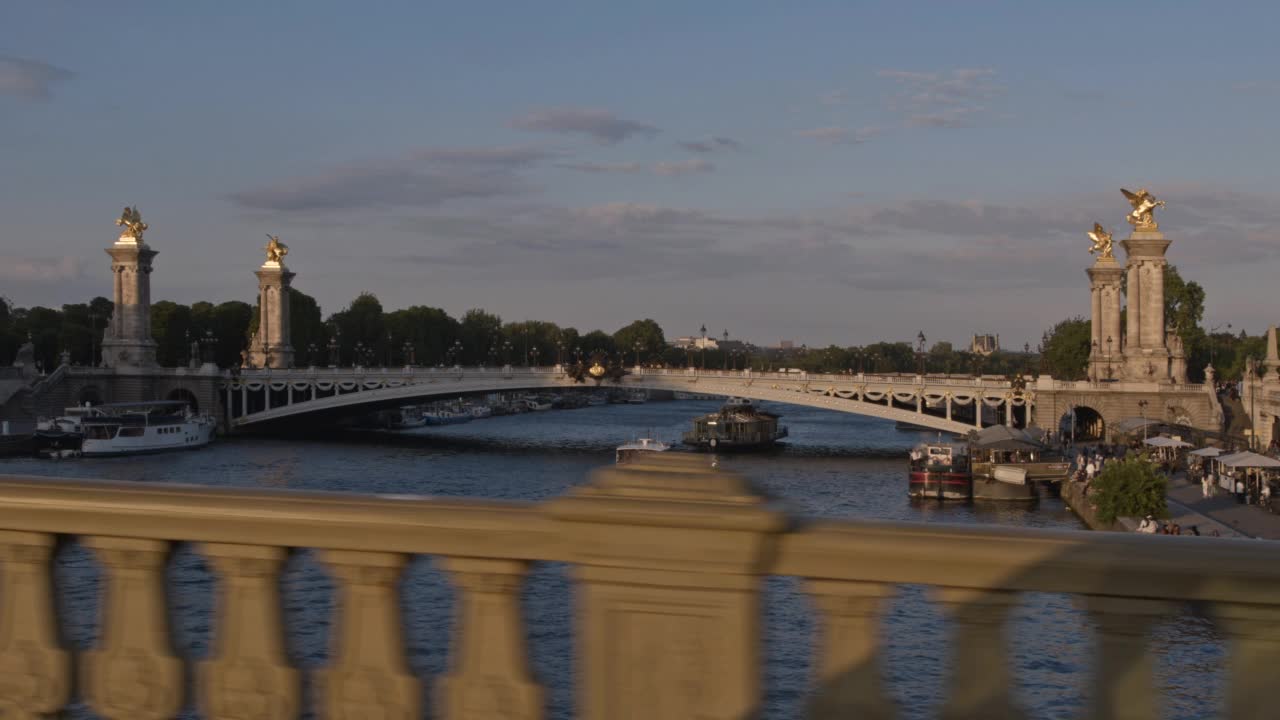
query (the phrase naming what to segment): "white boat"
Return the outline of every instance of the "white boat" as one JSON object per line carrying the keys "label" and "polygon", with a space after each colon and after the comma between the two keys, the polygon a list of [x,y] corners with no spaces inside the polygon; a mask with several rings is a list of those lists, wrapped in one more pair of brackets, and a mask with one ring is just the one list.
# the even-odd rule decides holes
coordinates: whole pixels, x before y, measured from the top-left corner
{"label": "white boat", "polygon": [[469,411],[473,418],[477,419],[490,417],[492,414],[492,408],[487,405],[473,405],[469,407]]}
{"label": "white boat", "polygon": [[460,424],[469,422],[474,418],[470,412],[466,412],[443,409],[434,409],[423,412],[422,416],[428,426]]}
{"label": "white boat", "polygon": [[604,394],[594,393],[587,396],[587,406],[598,406],[607,405],[609,401],[608,396]]}
{"label": "white boat", "polygon": [[642,404],[647,402],[648,398],[648,392],[645,390],[632,390],[627,397],[627,403],[632,404]]}
{"label": "white boat", "polygon": [[81,446],[81,454],[85,457],[118,456],[193,449],[205,446],[211,442],[216,430],[216,421],[210,416],[191,413],[186,403],[179,401],[157,401],[151,402],[109,404],[96,407],[102,413],[84,416],[81,423],[84,436]]}
{"label": "white boat", "polygon": [[525,398],[523,401],[526,408],[532,411],[543,411],[552,409],[554,405],[550,402],[544,401],[538,398]]}
{"label": "white boat", "polygon": [[396,430],[403,430],[419,428],[426,425],[426,421],[422,416],[417,407],[411,406],[400,407],[399,411],[392,416],[389,422],[389,429]]}
{"label": "white boat", "polygon": [[626,464],[635,460],[637,456],[655,452],[664,452],[670,450],[670,445],[651,438],[640,438],[635,441],[618,446],[615,455],[615,463],[619,465]]}

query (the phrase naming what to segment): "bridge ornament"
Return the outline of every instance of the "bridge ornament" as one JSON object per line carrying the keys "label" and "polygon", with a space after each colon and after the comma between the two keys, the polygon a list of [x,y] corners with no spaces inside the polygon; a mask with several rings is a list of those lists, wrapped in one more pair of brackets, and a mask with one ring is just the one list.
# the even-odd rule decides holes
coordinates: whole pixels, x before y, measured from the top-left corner
{"label": "bridge ornament", "polygon": [[1126,218],[1136,231],[1158,231],[1158,224],[1153,217],[1155,208],[1164,206],[1166,202],[1157,200],[1147,189],[1142,188],[1135,193],[1122,188],[1121,191],[1128,201],[1133,209]]}
{"label": "bridge ornament", "polygon": [[1097,252],[1100,259],[1113,259],[1113,249],[1112,234],[1106,231],[1100,223],[1095,222],[1093,232],[1086,233],[1092,242],[1089,252],[1091,255]]}
{"label": "bridge ornament", "polygon": [[116,226],[125,228],[120,237],[121,241],[131,238],[139,243],[143,242],[143,235],[149,226],[143,222],[140,213],[135,206],[126,206],[121,215],[115,222]]}

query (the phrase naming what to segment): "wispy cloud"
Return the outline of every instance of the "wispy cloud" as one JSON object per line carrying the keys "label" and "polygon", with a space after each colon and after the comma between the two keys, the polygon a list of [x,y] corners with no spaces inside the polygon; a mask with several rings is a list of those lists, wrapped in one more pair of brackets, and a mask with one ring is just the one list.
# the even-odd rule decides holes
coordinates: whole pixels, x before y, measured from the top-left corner
{"label": "wispy cloud", "polygon": [[731,138],[718,136],[699,141],[684,141],[679,143],[680,147],[688,151],[698,153],[713,153],[725,151],[740,151],[744,148],[741,143]]}
{"label": "wispy cloud", "polygon": [[828,106],[840,106],[848,104],[850,101],[847,91],[843,89],[835,89],[823,93],[819,95],[818,100],[821,105]]}
{"label": "wispy cloud", "polygon": [[995,82],[996,72],[991,69],[975,69],[969,68],[940,73],[888,69],[878,71],[877,75],[894,83],[896,88],[889,101],[889,109],[904,116],[904,123],[910,127],[955,128],[971,126],[978,116],[987,110],[987,104],[1004,93],[1004,88]]}
{"label": "wispy cloud", "polygon": [[474,147],[463,148],[424,149],[407,153],[402,157],[346,165],[315,175],[284,180],[268,186],[232,193],[229,198],[241,207],[282,212],[434,206],[450,201],[517,195],[531,192],[535,188],[518,171],[557,156],[545,150],[517,147]]}
{"label": "wispy cloud", "polygon": [[582,172],[595,173],[628,174],[650,174],[662,176],[678,176],[715,171],[715,165],[701,157],[680,161],[662,161],[651,164],[634,162],[622,163],[592,163],[588,162],[572,163],[559,163],[558,167]]}
{"label": "wispy cloud", "polygon": [[0,55],[0,95],[8,95],[27,100],[48,100],[55,86],[74,77],[72,72],[43,62],[18,58],[10,56]]}
{"label": "wispy cloud", "polygon": [[877,136],[881,132],[879,128],[872,127],[853,129],[843,127],[833,126],[802,130],[795,132],[798,136],[831,144],[861,144]]}
{"label": "wispy cloud", "polygon": [[70,256],[54,257],[26,257],[0,256],[0,280],[19,283],[55,282],[73,280],[84,275],[80,258]]}
{"label": "wispy cloud", "polygon": [[653,125],[621,118],[610,111],[598,108],[566,108],[539,109],[511,121],[511,126],[522,130],[586,136],[601,144],[616,144],[634,136],[656,136],[661,130]]}

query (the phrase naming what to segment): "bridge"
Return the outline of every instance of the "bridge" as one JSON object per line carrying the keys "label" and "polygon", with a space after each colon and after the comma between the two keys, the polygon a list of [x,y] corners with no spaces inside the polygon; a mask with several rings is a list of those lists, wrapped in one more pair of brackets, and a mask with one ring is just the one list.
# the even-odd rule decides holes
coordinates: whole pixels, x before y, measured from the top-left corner
{"label": "bridge", "polygon": [[1153,419],[1196,427],[1209,427],[1221,412],[1211,386],[1196,384],[1061,382],[1045,376],[1026,381],[987,376],[837,374],[634,368],[615,382],[576,381],[566,367],[507,367],[254,369],[226,375],[222,387],[229,429],[245,429],[401,406],[434,399],[450,399],[466,395],[594,387],[654,390],[743,397],[850,413],[962,434],[994,423],[1020,427],[1034,424],[1053,430],[1067,412],[1094,412],[1104,427],[1119,420],[1144,414]]}

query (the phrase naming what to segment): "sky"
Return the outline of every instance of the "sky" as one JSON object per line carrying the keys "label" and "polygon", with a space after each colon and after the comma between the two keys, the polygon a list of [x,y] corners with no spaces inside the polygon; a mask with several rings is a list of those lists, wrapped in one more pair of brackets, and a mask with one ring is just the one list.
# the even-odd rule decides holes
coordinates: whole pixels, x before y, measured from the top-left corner
{"label": "sky", "polygon": [[1277,320],[1272,292],[1280,259],[1280,143],[1274,136],[1280,105],[1280,5],[1170,2],[1148,7],[1102,2],[485,2],[74,2],[5,3],[0,23],[0,294],[20,305],[60,305],[110,293],[109,247],[122,206],[137,204],[156,250],[153,299],[252,301],[268,232],[289,245],[296,287],[318,298],[326,315],[370,290],[390,309],[421,304],[460,314],[480,306],[510,321],[534,319],[611,332],[637,318],[654,318],[670,337],[708,331],[767,345],[786,339],[815,346],[926,338],[965,344],[973,333],[1000,333],[1005,346],[1035,345],[1047,327],[1089,310],[1087,232],[1097,220],[1121,239],[1129,233],[1121,188],[1147,187],[1168,205],[1157,213],[1172,263],[1207,290],[1206,323],[1260,331]]}

